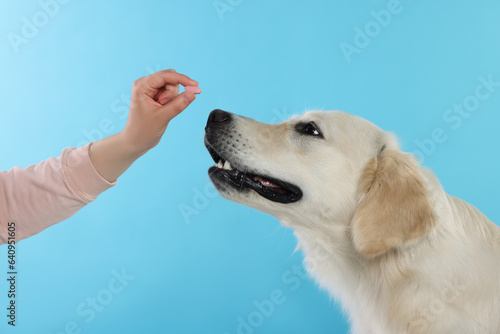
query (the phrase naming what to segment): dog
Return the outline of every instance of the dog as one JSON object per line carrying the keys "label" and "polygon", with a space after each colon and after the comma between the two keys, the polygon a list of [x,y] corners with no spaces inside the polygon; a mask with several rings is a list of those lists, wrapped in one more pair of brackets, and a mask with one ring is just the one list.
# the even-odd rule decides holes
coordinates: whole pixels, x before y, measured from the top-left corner
{"label": "dog", "polygon": [[420,165],[414,156],[401,150],[395,136],[360,117],[342,111],[311,111],[278,124],[268,124],[217,109],[210,113],[205,130],[204,143],[215,163],[208,171],[210,179],[223,197],[269,214],[277,218],[283,226],[292,228],[304,255],[304,264],[309,274],[341,304],[349,319],[353,334],[430,333],[500,333],[500,229],[473,206],[446,193],[433,173]]}

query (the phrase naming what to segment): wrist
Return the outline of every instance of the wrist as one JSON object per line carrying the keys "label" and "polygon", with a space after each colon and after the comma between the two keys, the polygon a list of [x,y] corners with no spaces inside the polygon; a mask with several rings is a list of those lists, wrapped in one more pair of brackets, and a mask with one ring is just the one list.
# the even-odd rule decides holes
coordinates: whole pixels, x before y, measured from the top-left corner
{"label": "wrist", "polygon": [[126,157],[135,160],[150,150],[139,145],[133,140],[131,140],[129,136],[123,130],[115,134],[120,147]]}
{"label": "wrist", "polygon": [[127,141],[127,137],[120,133],[115,134],[92,143],[90,146],[89,153],[91,161],[96,169],[103,178],[110,182],[114,182],[133,162],[147,151],[139,151]]}

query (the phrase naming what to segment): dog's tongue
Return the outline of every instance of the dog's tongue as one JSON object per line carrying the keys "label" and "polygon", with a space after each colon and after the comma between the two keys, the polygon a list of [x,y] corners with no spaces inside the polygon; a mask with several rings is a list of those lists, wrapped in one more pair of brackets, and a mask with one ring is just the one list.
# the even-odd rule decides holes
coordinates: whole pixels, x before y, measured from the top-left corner
{"label": "dog's tongue", "polygon": [[258,176],[254,176],[254,180],[260,182],[263,186],[271,188],[275,189],[273,190],[280,193],[285,193],[285,190],[283,189],[278,185],[268,180],[262,178]]}
{"label": "dog's tongue", "polygon": [[257,181],[258,181],[262,184],[267,187],[274,188],[280,188],[279,186],[272,182],[268,180],[262,178],[258,176],[254,176],[254,180]]}

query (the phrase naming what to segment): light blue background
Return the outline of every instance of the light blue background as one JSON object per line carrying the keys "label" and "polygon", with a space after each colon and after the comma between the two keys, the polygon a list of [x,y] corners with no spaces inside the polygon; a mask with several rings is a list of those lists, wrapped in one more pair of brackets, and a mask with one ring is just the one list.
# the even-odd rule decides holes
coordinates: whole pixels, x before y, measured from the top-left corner
{"label": "light blue background", "polygon": [[[257,310],[253,302],[269,299],[272,291],[281,290],[285,299],[253,333],[346,333],[349,327],[339,307],[310,280],[291,273],[291,267],[301,265],[302,253],[292,254],[296,243],[291,231],[280,226],[274,218],[213,195],[206,171],[213,162],[203,146],[203,132],[208,112],[217,107],[266,122],[276,122],[309,109],[338,109],[357,114],[398,135],[405,151],[421,150],[417,143],[429,142],[432,132],[439,128],[447,139],[425,156],[424,164],[435,171],[447,192],[473,203],[493,221],[499,222],[500,171],[500,86],[495,89],[456,130],[443,118],[448,109],[474,95],[480,76],[500,81],[500,1],[400,0],[399,13],[392,15],[390,23],[373,33],[369,43],[348,61],[340,49],[341,43],[354,44],[356,26],[362,29],[374,19],[373,13],[388,8],[388,1],[305,1],[221,0],[232,9],[219,15],[212,1],[72,1],[59,7],[59,11],[16,53],[8,38],[9,33],[21,34],[24,16],[30,20],[43,9],[37,0],[0,2],[0,152],[0,169],[7,170],[16,165],[24,167],[59,154],[64,147],[77,146],[123,129],[132,81],[159,69],[173,68],[198,80],[203,92],[190,107],[170,124],[160,145],[138,160],[119,180],[118,184],[66,221],[18,244],[19,289],[17,328],[6,326],[6,281],[0,280],[0,333],[64,333],[64,327],[73,320],[83,333],[237,333],[238,317],[246,318]],[[107,289],[114,269],[135,277],[90,323],[77,313],[77,306]],[[0,278],[7,270],[7,248],[0,246]],[[199,210],[186,221],[179,210],[186,205]],[[108,119],[113,129],[99,128],[101,121]]]}

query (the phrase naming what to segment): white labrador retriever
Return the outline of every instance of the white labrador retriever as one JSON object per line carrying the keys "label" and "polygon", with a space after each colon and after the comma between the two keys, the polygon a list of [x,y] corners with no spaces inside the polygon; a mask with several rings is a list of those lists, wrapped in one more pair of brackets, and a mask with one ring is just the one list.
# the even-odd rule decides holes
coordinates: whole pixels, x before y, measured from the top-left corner
{"label": "white labrador retriever", "polygon": [[205,144],[216,164],[209,169],[210,178],[224,197],[273,215],[285,226],[292,228],[304,253],[306,266],[310,274],[341,303],[350,318],[353,333],[454,333],[500,333],[500,229],[473,206],[446,193],[432,172],[420,166],[413,156],[400,150],[394,136],[362,118],[342,112],[310,112],[278,124],[266,124],[220,110],[214,110],[210,114],[205,131]]}

